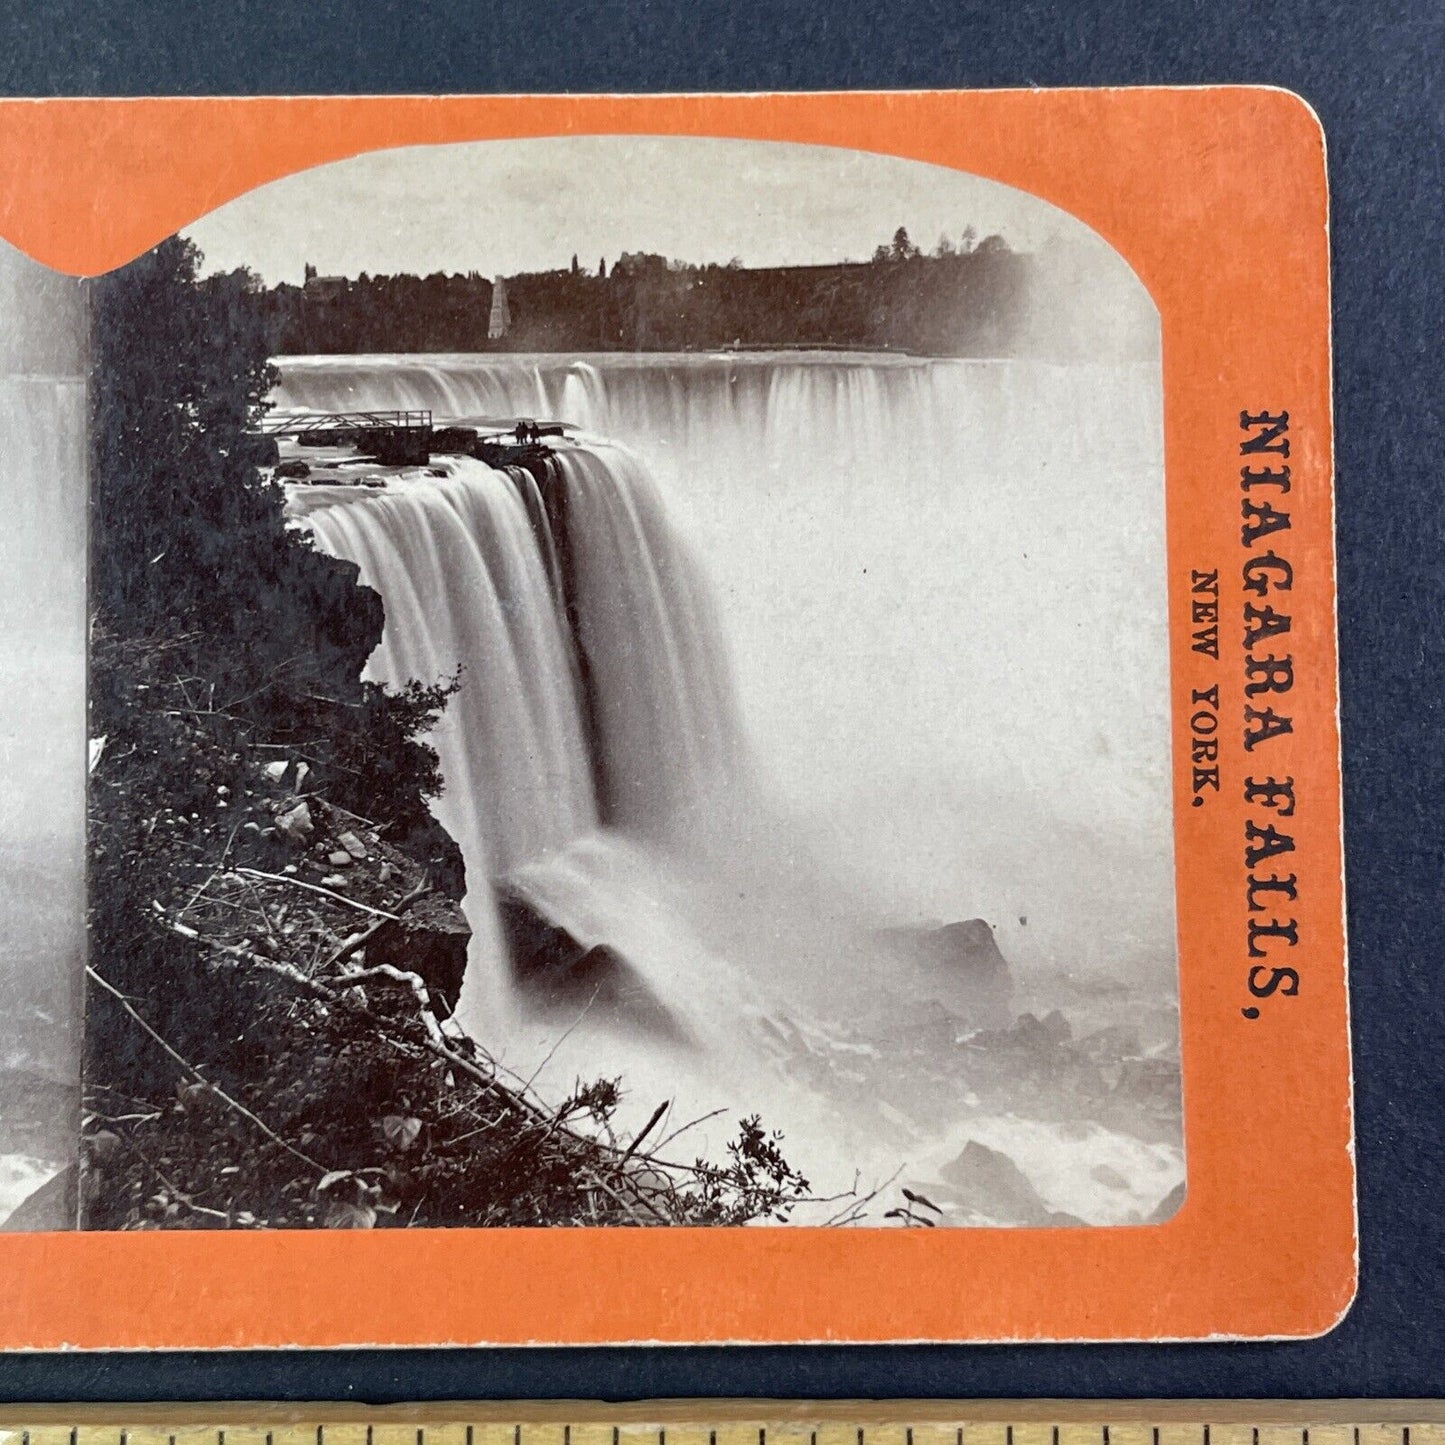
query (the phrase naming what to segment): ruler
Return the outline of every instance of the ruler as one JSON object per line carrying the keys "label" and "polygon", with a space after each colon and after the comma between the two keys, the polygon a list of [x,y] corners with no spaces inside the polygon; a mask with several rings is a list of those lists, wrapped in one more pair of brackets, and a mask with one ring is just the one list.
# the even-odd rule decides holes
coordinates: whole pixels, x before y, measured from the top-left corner
{"label": "ruler", "polygon": [[1050,1400],[1018,1402],[906,1402],[664,1401],[619,1405],[579,1402],[490,1403],[374,1407],[271,1405],[0,1406],[0,1445],[1445,1445],[1445,1401],[1195,1401],[1075,1402]]}

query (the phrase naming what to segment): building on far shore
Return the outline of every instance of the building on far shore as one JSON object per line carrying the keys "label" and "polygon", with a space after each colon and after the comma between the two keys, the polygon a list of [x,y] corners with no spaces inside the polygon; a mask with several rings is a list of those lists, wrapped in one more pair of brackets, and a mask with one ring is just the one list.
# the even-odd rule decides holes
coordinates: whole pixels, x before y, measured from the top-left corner
{"label": "building on far shore", "polygon": [[308,299],[322,302],[336,300],[345,295],[351,288],[351,281],[346,276],[332,275],[324,276],[318,275],[315,267],[309,263],[305,265],[304,291]]}

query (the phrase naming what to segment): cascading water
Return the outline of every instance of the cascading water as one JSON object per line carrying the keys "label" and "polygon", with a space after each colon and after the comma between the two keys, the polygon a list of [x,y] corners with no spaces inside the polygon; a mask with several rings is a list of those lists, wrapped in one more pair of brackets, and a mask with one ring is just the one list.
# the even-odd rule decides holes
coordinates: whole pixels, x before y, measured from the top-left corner
{"label": "cascading water", "polygon": [[[0,602],[13,631],[0,658],[0,914],[6,919],[0,946],[0,1229],[18,1204],[75,1158],[78,1121],[79,983],[85,951],[84,846],[85,667],[84,504],[86,409],[85,385],[78,375],[6,374],[0,362],[0,498],[7,520],[10,564],[0,585]],[[52,1203],[45,1228],[69,1228],[74,1222]],[[62,336],[67,316],[52,313],[40,319]],[[0,282],[17,258],[0,255]],[[7,340],[24,329],[8,314]]]}
{"label": "cascading water", "polygon": [[[1139,590],[1140,563],[1162,552],[1162,517],[1144,512],[1133,529],[1099,524],[1100,513],[1137,511],[1157,447],[1158,416],[1137,401],[1144,368],[1065,369],[843,357],[365,357],[284,359],[278,405],[304,410],[429,406],[441,422],[556,415],[580,426],[538,474],[450,456],[372,487],[296,486],[291,503],[325,549],[353,560],[386,600],[387,628],[369,672],[390,683],[464,675],[436,736],[447,790],[434,809],[467,856],[474,946],[458,1019],[522,1074],[544,1064],[557,1081],[621,1073],[642,1117],[664,1096],[683,1114],[761,1112],[822,1190],[959,1146],[926,1105],[890,1103],[849,1073],[849,1051],[885,1071],[893,1041],[918,1033],[909,1007],[950,991],[880,933],[881,925],[981,914],[998,918],[1010,954],[1113,966],[1173,969],[1167,828],[1144,838],[1126,910],[1112,909],[1131,808],[1167,795],[1168,737],[1162,699],[1113,703],[1137,741],[1128,774],[1101,763],[1092,738],[1079,754],[1077,691],[1097,691],[1101,645],[1115,667],[1158,670],[1165,652],[1162,623],[1100,640],[1083,629]],[[1104,1223],[1150,1208],[1180,1177],[1179,1147],[1099,1131],[1063,1150],[1046,1125],[993,1120],[991,1137],[1010,1139],[1055,1206]],[[613,958],[629,988],[562,1016],[512,975],[497,890]],[[1009,645],[1072,609],[1081,632],[1041,670],[1017,667]],[[1028,870],[1053,872],[1032,934],[1011,890]],[[1030,796],[1051,749],[1062,803],[1047,815]],[[1130,1180],[1115,1197],[1088,1181],[1101,1161]],[[1051,406],[1075,423],[1065,439],[1039,424]],[[1034,562],[997,564],[1002,538]],[[1043,476],[1047,508],[1018,503]],[[973,793],[953,791],[956,774],[975,775]],[[1088,556],[1077,545],[1086,528],[1101,540]]]}

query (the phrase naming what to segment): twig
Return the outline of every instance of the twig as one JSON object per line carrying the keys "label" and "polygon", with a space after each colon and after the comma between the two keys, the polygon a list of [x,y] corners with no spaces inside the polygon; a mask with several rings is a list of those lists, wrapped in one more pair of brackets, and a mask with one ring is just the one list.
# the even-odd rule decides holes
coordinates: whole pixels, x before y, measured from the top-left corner
{"label": "twig", "polygon": [[600,990],[601,984],[599,983],[588,1000],[572,1023],[556,1040],[546,1055],[523,1085],[524,1090],[530,1090],[532,1085],[566,1040],[581,1023],[588,1013]]}
{"label": "twig", "polygon": [[424,981],[418,974],[400,969],[388,964],[382,964],[363,970],[337,976],[337,982],[348,988],[376,977],[384,977],[406,985],[415,997],[423,1024],[430,1038],[437,1043],[443,1043],[443,1036],[431,1006],[429,994]]}
{"label": "twig", "polygon": [[275,874],[248,867],[237,867],[234,871],[243,875],[292,886],[316,893],[382,919],[396,921],[397,915],[371,906],[319,885],[310,883],[300,879],[282,874]]}
{"label": "twig", "polygon": [[86,965],[86,973],[89,977],[117,1000],[128,1015],[178,1064],[233,1110],[253,1123],[265,1136],[323,1176],[327,1172],[325,1167],[287,1142],[254,1114],[211,1081],[194,1065],[177,1052],[134,1008],[124,994],[108,982],[92,966]]}
{"label": "twig", "polygon": [[727,1108],[718,1108],[696,1118],[674,1130],[661,1139],[656,1146],[659,1151],[682,1134],[711,1119],[728,1112]]}
{"label": "twig", "polygon": [[450,1149],[478,1135],[490,1132],[500,1124],[505,1116],[504,1113],[462,1134],[441,1142],[434,1146],[438,1149]]}
{"label": "twig", "polygon": [[[589,1170],[583,1170],[583,1176],[594,1188],[602,1191],[618,1205],[630,1219],[637,1221],[637,1210],[625,1200],[604,1180],[598,1175]],[[665,1218],[656,1211],[651,1205],[639,1200],[656,1218],[665,1223]]]}
{"label": "twig", "polygon": [[671,1103],[671,1100],[664,1100],[657,1107],[645,1125],[628,1146],[615,1167],[621,1169],[633,1156],[643,1141],[661,1119]]}
{"label": "twig", "polygon": [[901,1165],[888,1179],[879,1184],[869,1193],[823,1222],[823,1227],[852,1222],[854,1218],[861,1217],[859,1212],[897,1179],[902,1170]]}
{"label": "twig", "polygon": [[[378,931],[393,919],[383,917],[345,939],[327,960],[324,967],[327,972],[363,948]],[[423,877],[422,883],[414,890],[401,899],[395,906],[395,912],[398,917],[407,912],[413,905],[430,892],[428,881]]]}
{"label": "twig", "polygon": [[127,1149],[158,1177],[178,1201],[182,1202],[192,1211],[225,1220],[231,1224],[231,1214],[210,1207],[197,1204],[192,1196],[182,1189],[129,1138],[124,1135],[116,1135],[123,1147]]}

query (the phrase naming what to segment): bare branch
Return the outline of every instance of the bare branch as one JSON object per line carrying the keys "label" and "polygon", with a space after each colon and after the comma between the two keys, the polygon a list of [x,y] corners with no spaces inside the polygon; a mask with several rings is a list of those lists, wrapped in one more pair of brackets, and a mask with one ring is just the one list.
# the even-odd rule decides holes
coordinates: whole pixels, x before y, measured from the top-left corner
{"label": "bare branch", "polygon": [[322,886],[283,874],[275,874],[248,867],[238,867],[233,871],[246,876],[292,886],[316,893],[361,911],[383,919],[395,921],[398,915],[374,907]]}
{"label": "bare branch", "polygon": [[126,996],[107,981],[92,966],[86,965],[86,974],[96,983],[118,1001],[124,1010],[166,1053],[174,1061],[219,1098],[225,1105],[251,1122],[268,1138],[320,1174],[327,1173],[325,1167],[287,1142],[253,1113],[212,1082],[194,1065],[175,1050],[134,1008]]}
{"label": "bare branch", "polygon": [[657,1107],[647,1122],[634,1138],[622,1155],[616,1166],[619,1170],[631,1159],[644,1140],[661,1119],[670,1105],[671,1100],[664,1100]]}

